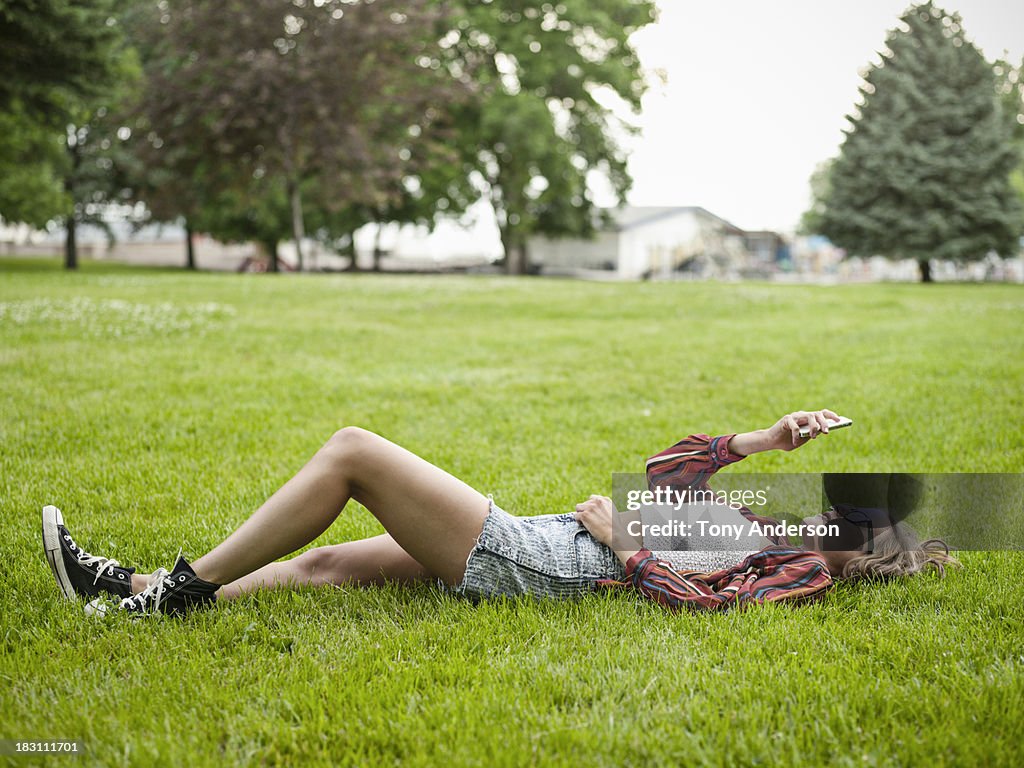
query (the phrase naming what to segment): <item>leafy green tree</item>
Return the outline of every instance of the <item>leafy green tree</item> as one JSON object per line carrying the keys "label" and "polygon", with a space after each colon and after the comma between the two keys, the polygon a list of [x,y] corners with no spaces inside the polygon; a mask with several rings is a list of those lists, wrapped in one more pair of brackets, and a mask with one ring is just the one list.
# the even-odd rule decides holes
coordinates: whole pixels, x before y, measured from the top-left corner
{"label": "leafy green tree", "polygon": [[[373,269],[378,272],[381,267],[380,235],[384,224],[392,222],[402,224],[420,224],[432,229],[440,215],[455,215],[463,212],[480,195],[465,172],[460,172],[460,155],[456,148],[444,142],[444,138],[455,136],[448,119],[443,118],[432,128],[439,134],[433,140],[421,141],[419,135],[399,152],[405,163],[405,177],[395,182],[395,190],[376,204],[352,206],[347,213],[350,221],[358,224],[377,223],[377,233],[373,255]],[[353,252],[353,270],[357,267]]]}
{"label": "leafy green tree", "polygon": [[122,36],[116,20],[117,9],[124,4],[115,0],[0,0],[0,113],[17,103],[24,113],[44,122],[59,120],[70,99],[100,95],[119,74],[117,63],[111,59],[110,53],[118,48]]}
{"label": "leafy green tree", "polygon": [[1010,176],[1011,185],[1016,193],[1022,210],[1022,215],[1017,232],[1024,237],[1024,58],[1016,67],[1006,60],[997,60],[993,67],[997,80],[997,89],[1002,105],[1004,115],[1010,126],[1012,141],[1016,151],[1016,165]]}
{"label": "leafy green tree", "polygon": [[[145,213],[135,221],[138,228],[152,222],[174,222],[183,225],[185,232],[185,268],[192,270],[197,269],[194,241],[195,232],[204,231],[213,234],[214,223],[220,220],[219,208],[244,198],[238,196],[225,198],[225,192],[237,185],[237,179],[228,176],[214,163],[208,163],[201,154],[192,152],[187,146],[164,151],[162,145],[155,148],[146,136],[144,118],[137,116],[131,123],[133,130],[128,150],[131,157],[128,182],[134,200],[145,204]],[[231,225],[231,236],[227,240],[236,239],[237,226]],[[259,240],[254,231],[252,239]]]}
{"label": "leafy green tree", "polygon": [[[193,232],[204,232],[223,242],[253,242],[259,245],[268,258],[268,271],[278,272],[282,264],[289,269],[297,269],[300,265],[283,262],[279,254],[280,242],[290,239],[292,231],[292,212],[289,193],[284,181],[280,176],[263,175],[250,178],[248,187],[213,183],[209,180],[201,180],[203,198],[193,214],[185,219],[186,226]],[[366,210],[355,206],[339,209],[323,205],[318,197],[312,194],[314,182],[308,182],[309,187],[303,190],[303,198],[309,201],[304,208],[307,236],[336,251],[346,251],[354,258],[352,234],[373,219],[366,218]]]}
{"label": "leafy green tree", "polygon": [[616,100],[637,112],[646,86],[629,35],[655,18],[655,5],[647,0],[568,0],[541,4],[524,0],[452,3],[452,26],[441,42],[443,51],[438,63],[455,76],[473,80],[476,100],[456,113],[463,156],[463,173],[476,181],[497,215],[509,273],[529,271],[526,238],[535,232],[555,236],[589,236],[598,222],[587,178],[594,171],[605,176],[621,200],[630,187],[626,154],[616,140],[616,129],[627,135],[635,129],[618,121],[609,105]]}
{"label": "leafy green tree", "polygon": [[281,241],[287,239],[291,224],[288,194],[282,179],[274,175],[250,179],[248,188],[242,188],[236,185],[223,187],[219,192],[205,199],[206,205],[188,220],[191,226],[208,233],[222,242],[253,242],[259,244],[269,259],[269,270],[276,273],[280,268],[279,245]]}
{"label": "leafy green tree", "polygon": [[[443,114],[435,105],[455,101],[466,86],[429,67],[442,12],[427,0],[408,0],[402,3],[327,1],[282,3],[276,0],[226,0],[216,3],[189,0],[158,2],[148,24],[139,24],[147,86],[138,110],[147,122],[145,133],[152,147],[167,154],[155,163],[185,180],[201,156],[206,172],[201,176],[226,185],[197,197],[248,202],[239,213],[253,210],[254,191],[262,190],[273,196],[265,205],[275,210],[282,187],[288,204],[289,234],[299,247],[309,228],[309,197],[328,214],[353,206],[386,207],[400,195],[401,182],[407,175],[403,152],[412,135],[434,138],[433,122]],[[237,222],[250,219],[228,215],[224,218]]]}
{"label": "leafy green tree", "polygon": [[930,280],[930,259],[974,260],[992,251],[1005,255],[1016,252],[1019,211],[1008,178],[1016,161],[1005,121],[994,92],[993,70],[974,46],[966,40],[959,14],[949,14],[928,2],[909,9],[887,38],[881,61],[871,67],[864,79],[858,114],[847,117],[852,123],[830,174],[831,189],[826,199],[821,232],[852,254],[916,259],[924,282]]}
{"label": "leafy green tree", "polygon": [[0,0],[0,132],[5,137],[0,150],[0,216],[40,226],[53,218],[63,218],[67,226],[66,266],[76,267],[75,225],[96,217],[98,206],[120,191],[105,184],[115,181],[108,152],[117,146],[106,132],[110,91],[131,72],[130,56],[125,55],[122,32],[114,12],[125,4],[109,0]]}
{"label": "leafy green tree", "polygon": [[[125,143],[130,134],[128,128],[118,118],[116,112],[106,105],[94,106],[81,102],[74,111],[69,111],[70,121],[67,125],[64,140],[65,156],[60,168],[67,207],[63,216],[59,217],[65,228],[65,266],[69,269],[78,268],[77,232],[79,225],[90,224],[106,231],[108,238],[113,239],[105,214],[112,205],[129,205],[135,197],[130,172],[132,160]],[[109,104],[115,105],[121,92],[115,89],[109,99]]]}
{"label": "leafy green tree", "polygon": [[0,185],[0,216],[9,221],[26,223],[36,227],[43,227],[53,218],[62,214],[66,209],[61,172],[64,158],[60,136],[53,128],[26,115],[21,106],[11,103],[6,110],[0,112]]}

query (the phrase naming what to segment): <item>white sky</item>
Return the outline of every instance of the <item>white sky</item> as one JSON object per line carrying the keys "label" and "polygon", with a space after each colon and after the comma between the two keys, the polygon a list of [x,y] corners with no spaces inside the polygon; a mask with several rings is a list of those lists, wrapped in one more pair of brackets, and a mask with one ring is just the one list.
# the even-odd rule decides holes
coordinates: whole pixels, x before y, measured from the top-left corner
{"label": "white sky", "polygon": [[[660,21],[639,31],[634,38],[644,69],[662,68],[668,73],[667,85],[654,84],[645,98],[639,123],[644,133],[635,144],[629,167],[635,182],[627,202],[637,205],[699,205],[745,229],[792,230],[809,203],[808,180],[817,163],[837,153],[848,114],[856,101],[861,69],[874,60],[886,36],[909,5],[906,0],[701,0],[659,0]],[[961,14],[966,34],[990,61],[1008,51],[1010,60],[1018,63],[1024,53],[1024,0],[950,0],[937,6]]]}

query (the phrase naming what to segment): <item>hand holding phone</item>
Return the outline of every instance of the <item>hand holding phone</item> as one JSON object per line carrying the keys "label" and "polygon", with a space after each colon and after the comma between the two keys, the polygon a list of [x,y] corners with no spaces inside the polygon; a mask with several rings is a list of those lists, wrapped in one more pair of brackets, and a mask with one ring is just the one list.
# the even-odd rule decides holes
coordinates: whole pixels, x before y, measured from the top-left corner
{"label": "hand holding phone", "polygon": [[[829,431],[845,427],[851,426],[853,422],[852,419],[845,417],[839,417],[836,419],[828,418],[827,423]],[[810,436],[810,425],[804,425],[799,430],[799,436],[802,438],[806,438]]]}

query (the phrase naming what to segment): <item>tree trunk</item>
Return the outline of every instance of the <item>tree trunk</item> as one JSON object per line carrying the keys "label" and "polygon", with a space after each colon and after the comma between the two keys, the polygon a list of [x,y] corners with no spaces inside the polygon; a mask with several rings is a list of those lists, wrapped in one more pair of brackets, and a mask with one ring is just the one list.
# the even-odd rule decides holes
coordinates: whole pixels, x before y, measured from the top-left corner
{"label": "tree trunk", "polygon": [[928,283],[933,282],[931,271],[930,259],[919,259],[918,262],[922,283]]}
{"label": "tree trunk", "polygon": [[507,270],[509,274],[516,275],[522,275],[526,273],[523,248],[521,244],[515,243],[512,248],[507,264]]}
{"label": "tree trunk", "polygon": [[381,272],[381,259],[382,255],[381,244],[381,238],[383,225],[382,223],[378,223],[376,228],[373,253],[373,266],[372,268],[374,272]]}
{"label": "tree trunk", "polygon": [[64,189],[70,200],[70,212],[66,221],[65,268],[69,270],[76,270],[78,266],[78,261],[76,231],[77,201],[76,196],[75,183],[81,163],[81,158],[77,148],[77,142],[69,135],[67,148],[71,159],[71,168],[64,180]]}
{"label": "tree trunk", "polygon": [[196,270],[196,263],[194,249],[193,232],[190,224],[186,218],[185,224],[186,244],[186,268],[190,270]]}
{"label": "tree trunk", "polygon": [[350,263],[347,268],[347,271],[354,272],[358,272],[359,268],[354,237],[355,233],[354,231],[349,234],[349,241],[346,248],[346,255],[348,255],[350,259]]}
{"label": "tree trunk", "polygon": [[264,246],[268,255],[268,271],[274,273],[279,272],[278,251],[278,245],[276,241],[269,241],[264,243]]}
{"label": "tree trunk", "polygon": [[288,185],[288,190],[291,212],[293,236],[295,244],[297,264],[296,269],[301,273],[304,268],[304,261],[302,247],[302,241],[305,235],[304,228],[304,221],[300,190],[297,182],[289,180]]}
{"label": "tree trunk", "polygon": [[76,216],[73,209],[71,213],[67,218],[66,225],[65,260],[65,267],[69,270],[76,270],[78,266],[76,232]]}
{"label": "tree trunk", "polygon": [[528,261],[525,243],[507,228],[500,233],[505,254],[505,261],[506,273],[510,275],[522,275],[528,273]]}

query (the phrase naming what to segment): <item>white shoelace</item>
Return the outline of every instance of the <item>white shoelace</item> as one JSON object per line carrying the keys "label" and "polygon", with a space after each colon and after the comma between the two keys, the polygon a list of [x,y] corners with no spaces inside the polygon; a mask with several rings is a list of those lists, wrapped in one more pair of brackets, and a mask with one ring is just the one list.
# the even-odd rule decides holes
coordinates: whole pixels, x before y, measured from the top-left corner
{"label": "white shoelace", "polygon": [[101,576],[107,571],[107,575],[113,575],[114,571],[114,567],[120,567],[120,562],[114,559],[93,555],[86,552],[71,539],[70,535],[65,535],[65,540],[75,546],[78,562],[84,566],[95,566],[97,570],[93,583],[96,584]]}
{"label": "white shoelace", "polygon": [[161,567],[149,576],[149,584],[142,592],[122,600],[121,604],[122,608],[131,608],[136,606],[145,609],[147,600],[152,598],[153,602],[152,608],[154,612],[158,612],[165,590],[174,584],[166,569]]}

